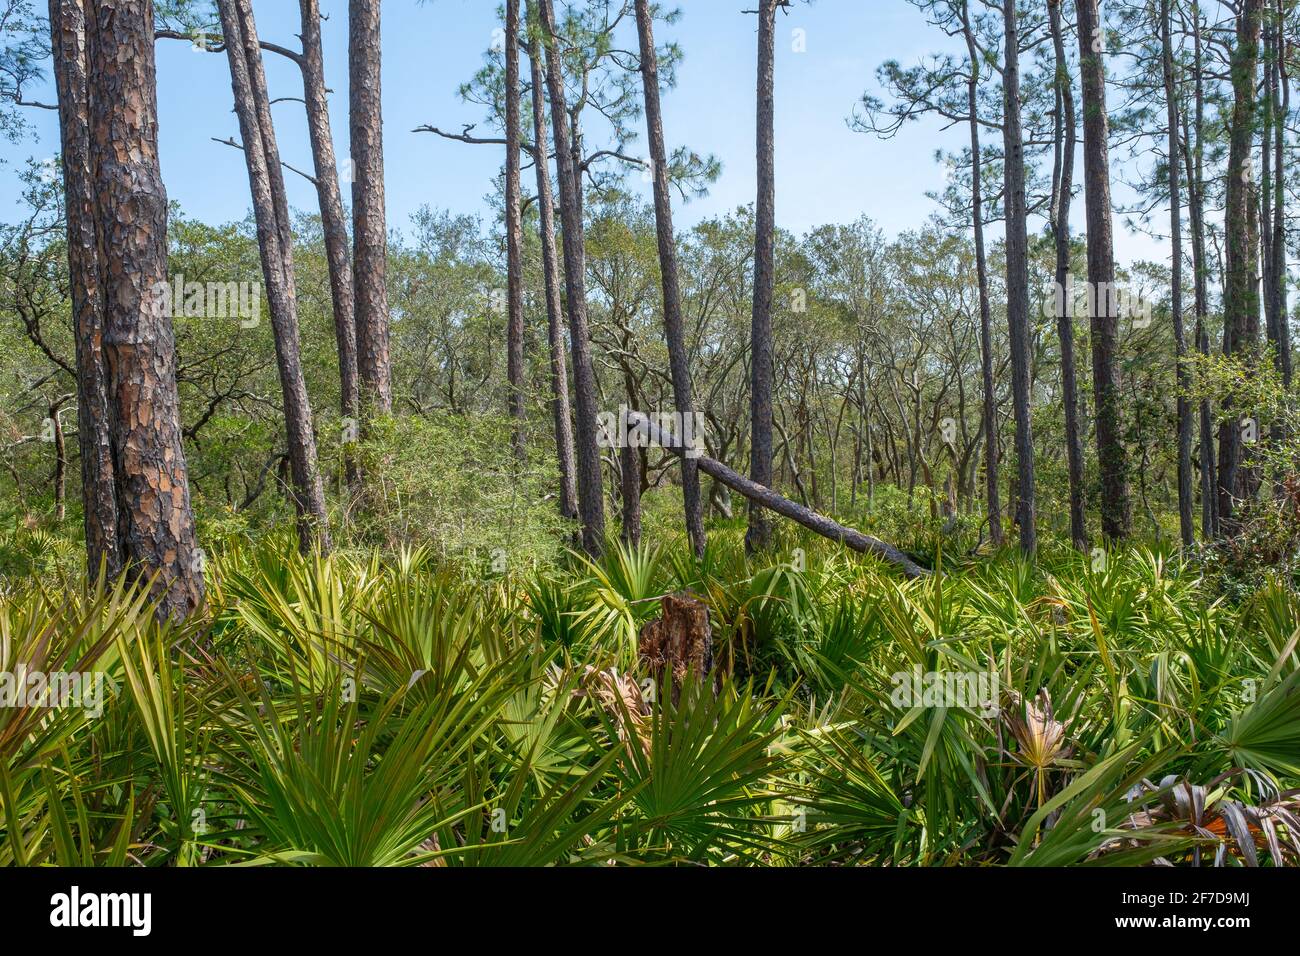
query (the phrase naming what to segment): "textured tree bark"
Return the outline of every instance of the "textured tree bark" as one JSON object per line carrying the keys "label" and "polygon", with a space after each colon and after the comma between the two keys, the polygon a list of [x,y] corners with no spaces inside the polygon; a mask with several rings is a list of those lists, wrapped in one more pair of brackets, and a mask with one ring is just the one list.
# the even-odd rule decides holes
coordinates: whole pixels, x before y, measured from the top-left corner
{"label": "textured tree bark", "polygon": [[997,434],[996,388],[994,374],[991,309],[983,211],[982,160],[978,106],[978,91],[982,53],[978,50],[969,14],[969,4],[964,2],[962,8],[963,33],[966,41],[971,68],[967,92],[972,162],[972,223],[976,256],[977,279],[979,288],[981,364],[983,396],[982,412],[985,440],[986,482],[986,510],[992,546],[996,548],[1002,547],[1003,536],[999,471],[999,444]]}
{"label": "textured tree bark", "polygon": [[[653,181],[656,227],[662,286],[665,330],[669,354],[676,409],[682,416],[695,415],[693,392],[680,301],[677,254],[673,222],[667,153],[663,128],[657,58],[649,0],[636,0],[635,8],[637,20],[650,158]],[[686,529],[695,555],[703,556],[706,544],[698,469],[693,459],[682,457],[682,481]]]}
{"label": "textured tree bark", "polygon": [[[930,573],[894,546],[840,524],[745,477],[710,457],[702,456],[697,459],[699,470],[742,495],[747,499],[783,516],[824,537],[842,544],[859,553],[871,554],[899,567],[908,578],[922,577]],[[638,429],[652,441],[677,455],[684,454],[678,436],[666,433],[642,414],[629,412],[629,427]]]}
{"label": "textured tree bark", "polygon": [[1178,454],[1177,475],[1181,541],[1186,548],[1192,546],[1195,538],[1193,510],[1193,483],[1191,453],[1193,435],[1191,411],[1186,392],[1188,384],[1186,335],[1184,326],[1182,289],[1183,275],[1182,208],[1180,165],[1179,105],[1172,45],[1172,12],[1170,0],[1161,0],[1161,21],[1162,62],[1167,110],[1170,203],[1171,269],[1171,306],[1177,355],[1177,378]]}
{"label": "textured tree bark", "polygon": [[570,332],[577,426],[577,485],[582,524],[582,546],[588,555],[596,557],[603,553],[605,524],[601,462],[596,435],[597,423],[596,390],[588,327],[585,278],[585,243],[579,192],[581,187],[573,154],[567,146],[570,142],[568,115],[552,0],[537,0],[541,32],[539,42],[545,49],[545,61],[559,184],[565,268],[565,281]]}
{"label": "textured tree bark", "polygon": [[[356,420],[359,414],[359,390],[355,293],[346,216],[342,199],[330,121],[323,60],[319,0],[300,0],[302,55],[298,61],[303,75],[307,119],[313,158],[313,166],[330,280],[340,378],[340,411],[345,422]],[[355,485],[359,478],[353,456],[344,450],[349,483]]]}
{"label": "textured tree bark", "polygon": [[[1058,291],[1066,288],[1071,272],[1071,247],[1070,214],[1072,202],[1074,160],[1077,143],[1077,122],[1068,62],[1065,51],[1060,0],[1049,0],[1049,18],[1056,63],[1058,112],[1056,126],[1058,168],[1054,190],[1058,201],[1052,217],[1056,248],[1056,282]],[[1062,307],[1056,319],[1060,352],[1069,486],[1071,541],[1078,550],[1087,551],[1089,544],[1086,523],[1086,508],[1083,442],[1079,425],[1077,376],[1075,363],[1073,308],[1062,293],[1056,299]]]}
{"label": "textured tree bark", "polygon": [[236,114],[239,121],[254,207],[263,273],[265,278],[285,414],[287,442],[300,547],[306,552],[316,545],[328,551],[330,543],[324,495],[319,472],[311,409],[301,362],[294,268],[292,227],[278,149],[271,120],[269,96],[250,0],[218,0],[231,74]]}
{"label": "textured tree bark", "polygon": [[[1203,158],[1205,95],[1203,73],[1203,47],[1199,1],[1191,0],[1194,57],[1192,67],[1194,82],[1194,107],[1191,127],[1184,121],[1183,155],[1188,191],[1188,205],[1194,275],[1194,288],[1196,323],[1196,347],[1202,355],[1209,356],[1209,342],[1207,326],[1209,312],[1208,275],[1205,235]],[[1202,399],[1199,405],[1199,450],[1202,515],[1202,536],[1208,540],[1217,536],[1217,465],[1215,453],[1213,419],[1209,399]]]}
{"label": "textured tree bark", "polygon": [[1015,426],[1015,440],[1018,462],[1018,483],[1015,512],[1021,550],[1026,554],[1034,554],[1037,545],[1035,503],[1034,454],[1031,413],[1028,246],[1024,151],[1021,115],[1019,69],[1019,29],[1015,0],[1003,0],[1006,58],[1003,75],[1004,95],[1004,200],[1006,227],[1006,273]]}
{"label": "textured tree bark", "polygon": [[1286,69],[1287,57],[1287,39],[1285,33],[1286,7],[1283,0],[1277,0],[1276,10],[1277,24],[1277,54],[1272,64],[1276,94],[1274,102],[1275,109],[1274,134],[1275,168],[1273,222],[1273,284],[1274,310],[1279,317],[1278,328],[1278,362],[1285,389],[1290,389],[1294,374],[1288,306],[1287,277],[1287,227],[1286,126],[1290,111],[1290,83]]}
{"label": "textured tree bark", "polygon": [[1115,275],[1104,64],[1104,31],[1101,25],[1098,0],[1077,0],[1083,113],[1089,295],[1096,436],[1100,470],[1100,509],[1103,534],[1109,542],[1125,539],[1130,532],[1131,512],[1121,410],[1121,392],[1117,360],[1119,328],[1118,317],[1110,306]]}
{"label": "textured tree bark", "polygon": [[108,398],[108,377],[103,348],[104,314],[96,241],[95,200],[91,179],[90,158],[86,0],[50,0],[52,70],[58,96],[64,181],[70,284],[76,345],[78,432],[88,574],[93,580],[102,567],[110,578],[121,572],[124,562],[117,531],[118,513]]}
{"label": "textured tree bark", "polygon": [[[773,480],[773,382],[772,308],[774,292],[775,173],[774,162],[774,124],[775,14],[779,0],[758,0],[757,126],[756,139],[757,182],[753,302],[751,324],[751,429],[750,477],[757,485],[770,486]],[[764,549],[770,540],[771,526],[758,501],[750,498],[745,549],[751,553]]]}
{"label": "textured tree bark", "polygon": [[679,702],[681,689],[689,675],[704,682],[713,670],[713,640],[707,605],[688,592],[675,593],[661,597],[661,616],[645,624],[641,630],[638,643],[640,661],[661,689],[671,686],[673,703]]}
{"label": "textured tree bark", "polygon": [[522,245],[522,214],[520,172],[521,125],[520,121],[519,0],[506,0],[505,41],[506,85],[505,105],[506,123],[505,220],[507,243],[507,374],[509,388],[508,408],[510,416],[515,422],[512,438],[516,457],[523,462],[527,456],[525,433],[526,413],[524,394],[524,313]]}
{"label": "textured tree bark", "polygon": [[390,330],[387,290],[387,249],[381,81],[381,0],[349,0],[349,80],[355,301],[362,418],[392,413]]}
{"label": "textured tree bark", "polygon": [[167,288],[167,198],[159,167],[153,11],[151,0],[98,0],[87,23],[90,154],[100,280],[105,307],[102,339],[107,372],[114,474],[119,505],[117,533],[128,575],[149,582],[161,616],[184,617],[201,605],[204,596],[201,551],[197,548],[180,421],[173,328],[166,310],[159,307],[158,294]]}
{"label": "textured tree bark", "polygon": [[[575,474],[576,470],[563,325],[559,267],[554,222],[554,203],[550,176],[541,41],[534,37],[530,51],[531,95],[534,135],[534,161],[538,193],[539,230],[542,253],[548,328],[553,417],[557,458],[560,475],[559,509],[563,518],[577,521],[579,514]],[[536,10],[530,1],[527,8],[530,26],[536,23]]]}
{"label": "textured tree bark", "polygon": [[[1257,358],[1260,331],[1259,252],[1259,212],[1253,189],[1252,157],[1257,105],[1256,87],[1263,0],[1244,0],[1236,24],[1237,42],[1230,61],[1234,101],[1229,127],[1229,148],[1225,220],[1224,350],[1227,355],[1243,359],[1249,367]],[[1245,466],[1241,415],[1249,410],[1224,409],[1227,414],[1220,424],[1218,489],[1220,530],[1231,534],[1237,530],[1234,514],[1236,501],[1251,497],[1256,490],[1253,469]]]}

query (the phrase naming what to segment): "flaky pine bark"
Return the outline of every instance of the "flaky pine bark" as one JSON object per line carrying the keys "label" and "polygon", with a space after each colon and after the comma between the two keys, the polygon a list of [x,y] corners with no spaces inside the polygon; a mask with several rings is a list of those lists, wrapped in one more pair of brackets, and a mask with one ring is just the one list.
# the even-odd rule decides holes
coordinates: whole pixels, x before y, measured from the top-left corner
{"label": "flaky pine bark", "polygon": [[1005,60],[1003,74],[1004,98],[1004,203],[1006,226],[1006,281],[1008,300],[1007,309],[1010,343],[1018,477],[1015,511],[1021,549],[1026,554],[1033,554],[1037,547],[1035,502],[1034,451],[1031,414],[1028,245],[1024,150],[1020,97],[1019,60],[1019,28],[1015,0],[1003,0],[1005,44]]}
{"label": "flaky pine bark", "polygon": [[91,189],[95,198],[96,243],[104,310],[103,343],[118,512],[117,533],[128,575],[149,582],[161,615],[182,618],[200,606],[204,595],[201,553],[197,547],[180,420],[174,336],[170,318],[157,297],[167,287],[167,198],[159,163],[153,13],[151,0],[97,0],[87,25]]}
{"label": "flaky pine bark", "polygon": [[117,533],[118,511],[108,399],[108,378],[103,349],[103,306],[95,228],[96,209],[90,169],[89,111],[86,18],[87,0],[50,0],[52,70],[58,97],[62,152],[70,283],[76,346],[78,429],[88,575],[93,579],[102,567],[111,578],[122,570],[123,560]]}
{"label": "flaky pine bark", "polygon": [[[1225,216],[1224,352],[1244,361],[1248,368],[1257,358],[1260,331],[1259,254],[1259,211],[1253,188],[1252,156],[1257,108],[1257,81],[1263,0],[1243,0],[1236,26],[1236,45],[1230,62],[1234,102],[1229,125],[1229,151]],[[1227,408],[1220,426],[1218,490],[1220,529],[1230,533],[1236,530],[1234,515],[1236,502],[1254,495],[1256,477],[1244,464],[1243,417],[1249,410]]]}
{"label": "flaky pine bark", "polygon": [[577,426],[577,483],[582,526],[582,546],[589,556],[597,557],[603,552],[605,523],[601,462],[597,441],[597,398],[588,327],[585,276],[585,241],[579,193],[582,187],[573,153],[567,146],[570,142],[568,115],[561,60],[552,0],[537,0],[540,29],[539,44],[545,51],[546,78],[550,104],[560,195],[567,304],[572,358]]}
{"label": "flaky pine bark", "polygon": [[968,51],[971,72],[967,84],[967,93],[972,164],[972,218],[980,308],[980,337],[982,386],[983,390],[982,413],[985,439],[986,497],[986,511],[992,545],[997,549],[1003,542],[998,442],[990,291],[985,237],[982,178],[982,150],[980,132],[978,95],[982,54],[977,45],[967,2],[962,3],[962,28]]}
{"label": "flaky pine bark", "polygon": [[[307,120],[313,159],[313,167],[329,273],[340,379],[340,411],[344,420],[355,420],[359,413],[359,389],[355,292],[346,216],[341,193],[331,127],[323,60],[319,0],[300,0],[302,53],[298,61],[303,77]],[[357,479],[353,458],[348,454],[348,476],[351,483]]]}
{"label": "flaky pine bark", "polygon": [[1184,325],[1182,288],[1183,276],[1182,203],[1180,167],[1179,96],[1174,63],[1172,37],[1172,12],[1170,0],[1160,0],[1162,59],[1168,131],[1168,167],[1170,196],[1171,276],[1171,310],[1173,315],[1177,362],[1178,465],[1177,470],[1180,534],[1183,545],[1188,548],[1194,543],[1193,486],[1191,451],[1193,438],[1191,409],[1188,399],[1187,345]]}
{"label": "flaky pine bark", "polygon": [[520,29],[519,0],[506,0],[505,54],[506,70],[505,108],[506,118],[505,221],[507,244],[507,375],[509,387],[508,407],[510,416],[515,422],[512,439],[516,456],[520,461],[526,458],[525,430],[526,414],[524,394],[524,312],[522,242],[522,215],[520,157],[521,132],[520,113],[521,104],[519,50]]}
{"label": "flaky pine bark", "polygon": [[[751,427],[750,478],[758,485],[770,487],[773,480],[773,378],[772,308],[774,293],[775,193],[774,124],[775,14],[780,0],[758,0],[757,126],[756,137],[757,193],[755,212],[755,242],[753,296],[751,323]],[[771,526],[758,501],[750,497],[745,548],[751,553],[764,549],[770,540]]]}
{"label": "flaky pine bark", "polygon": [[[1074,161],[1077,143],[1077,122],[1074,103],[1074,94],[1065,50],[1060,0],[1049,0],[1048,12],[1055,57],[1057,113],[1055,123],[1056,169],[1054,178],[1055,208],[1051,211],[1056,250],[1055,282],[1057,290],[1064,290],[1069,282],[1072,262],[1070,220],[1072,202]],[[1077,375],[1075,362],[1073,309],[1062,292],[1055,297],[1062,310],[1057,314],[1057,328],[1060,353],[1069,488],[1071,541],[1078,550],[1087,550],[1089,543],[1086,525],[1086,509],[1083,441],[1079,424]]]}
{"label": "flaky pine bark", "polygon": [[[676,409],[683,416],[694,416],[694,400],[680,299],[677,253],[673,223],[667,153],[663,128],[657,55],[649,0],[636,0],[635,9],[637,20],[651,169],[653,181],[657,239],[663,298],[664,320]],[[706,543],[698,470],[693,459],[683,457],[681,461],[685,522],[694,553],[703,557]]]}
{"label": "flaky pine bark", "polygon": [[390,414],[392,409],[390,331],[387,290],[387,249],[381,83],[380,0],[349,0],[349,75],[353,224],[353,266],[362,416]]}
{"label": "flaky pine bark", "polygon": [[553,196],[550,175],[542,56],[534,4],[530,1],[527,6],[529,26],[533,33],[530,49],[530,72],[534,138],[533,154],[538,194],[539,231],[542,254],[549,343],[553,418],[557,459],[560,475],[559,509],[563,518],[574,520],[579,516],[576,482],[575,450],[573,437],[560,286],[561,282],[555,233]]}
{"label": "flaky pine bark", "polygon": [[1104,53],[1104,31],[1100,21],[1099,0],[1077,0],[1084,135],[1084,164],[1087,222],[1087,247],[1095,426],[1100,472],[1100,509],[1103,534],[1109,542],[1127,538],[1132,524],[1121,409],[1121,394],[1118,364],[1119,320],[1111,305],[1115,275],[1105,82]]}
{"label": "flaky pine bark", "polygon": [[253,200],[259,247],[268,298],[284,407],[289,458],[300,545],[304,551],[318,545],[327,550],[330,545],[324,495],[318,467],[311,409],[303,372],[299,342],[292,231],[282,169],[270,113],[270,103],[250,0],[218,0],[231,72],[235,109],[239,122]]}

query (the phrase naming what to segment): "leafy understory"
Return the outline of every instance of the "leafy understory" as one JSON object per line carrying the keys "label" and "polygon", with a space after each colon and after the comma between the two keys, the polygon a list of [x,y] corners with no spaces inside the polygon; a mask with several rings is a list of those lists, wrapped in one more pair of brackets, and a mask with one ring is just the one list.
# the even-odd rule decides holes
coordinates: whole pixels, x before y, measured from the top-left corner
{"label": "leafy understory", "polygon": [[[209,607],[184,625],[158,621],[141,594],[120,583],[82,591],[30,582],[0,600],[0,671],[103,673],[102,708],[0,707],[0,863],[83,865],[952,865],[1293,865],[1300,861],[1300,598],[1281,581],[1268,581],[1243,603],[1213,600],[1192,568],[1141,549],[1096,560],[1062,553],[1031,566],[1010,556],[941,564],[940,573],[917,582],[809,539],[795,562],[777,553],[747,564],[735,529],[722,529],[699,561],[682,544],[666,550],[612,548],[604,560],[486,574],[422,552],[302,558],[275,543],[234,547],[211,557]],[[659,595],[689,589],[709,605],[718,672],[677,690],[656,688],[635,657],[638,629],[657,613]],[[958,701],[909,691],[919,688],[978,688],[986,699]]]}

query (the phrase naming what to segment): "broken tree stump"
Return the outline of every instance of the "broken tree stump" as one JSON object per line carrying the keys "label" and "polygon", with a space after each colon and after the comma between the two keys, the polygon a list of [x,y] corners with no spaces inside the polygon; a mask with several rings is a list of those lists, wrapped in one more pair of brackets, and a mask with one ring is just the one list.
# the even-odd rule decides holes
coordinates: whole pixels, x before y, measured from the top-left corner
{"label": "broken tree stump", "polygon": [[679,592],[661,597],[661,616],[643,625],[639,637],[639,656],[643,665],[654,679],[658,688],[671,686],[674,704],[678,702],[681,688],[689,672],[699,680],[712,682],[710,676],[713,665],[713,646],[707,606],[690,592]]}

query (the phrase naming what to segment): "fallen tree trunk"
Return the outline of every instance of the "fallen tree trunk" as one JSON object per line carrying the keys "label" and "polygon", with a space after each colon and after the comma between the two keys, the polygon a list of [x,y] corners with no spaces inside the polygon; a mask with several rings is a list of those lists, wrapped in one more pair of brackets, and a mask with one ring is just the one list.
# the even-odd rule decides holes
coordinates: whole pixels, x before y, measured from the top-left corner
{"label": "fallen tree trunk", "polygon": [[[897,548],[883,541],[842,525],[741,475],[715,459],[699,454],[696,460],[699,469],[750,500],[805,527],[822,536],[842,544],[857,552],[876,556],[900,568],[907,578],[923,577],[930,573]],[[629,410],[627,417],[628,425],[657,445],[679,456],[692,452],[670,432],[666,432],[643,414]]]}

